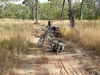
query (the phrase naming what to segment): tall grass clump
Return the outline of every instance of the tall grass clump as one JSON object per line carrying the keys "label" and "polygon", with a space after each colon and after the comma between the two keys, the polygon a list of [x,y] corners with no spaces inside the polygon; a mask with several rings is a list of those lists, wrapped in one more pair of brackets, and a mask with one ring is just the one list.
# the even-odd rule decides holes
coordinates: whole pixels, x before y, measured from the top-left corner
{"label": "tall grass clump", "polygon": [[9,53],[10,52],[4,49],[0,49],[0,75],[7,75],[10,70],[14,67],[14,60],[15,62],[14,57],[15,56],[13,56]]}
{"label": "tall grass clump", "polygon": [[19,59],[20,58],[16,57],[22,54],[24,54],[28,51],[29,39],[32,38],[35,32],[34,31],[33,21],[25,20],[24,21],[22,20],[16,21],[18,20],[13,20],[7,19],[6,21],[4,20],[0,20],[0,75],[9,75],[10,72],[13,67],[17,67],[17,66],[19,63]]}
{"label": "tall grass clump", "polygon": [[15,55],[16,54],[20,54],[25,53],[28,49],[28,40],[27,40],[23,37],[18,34],[17,36],[11,37],[9,38],[11,39],[4,39],[0,41],[0,47],[1,49],[5,49],[9,51],[10,53]]}
{"label": "tall grass clump", "polygon": [[85,21],[76,21],[76,29],[78,30],[74,30],[70,29],[70,27],[68,23],[66,26],[64,25],[66,28],[65,27],[66,31],[66,34],[63,32],[64,37],[69,40],[75,42],[77,42],[78,43],[86,49],[88,50],[92,50],[97,53],[100,54],[100,38],[99,40],[100,36],[100,32],[99,34],[100,30],[100,23],[97,19],[97,21],[92,20],[92,21],[83,20]]}
{"label": "tall grass clump", "polygon": [[11,70],[12,69],[14,68],[12,67],[17,67],[18,63],[19,65],[19,60],[17,56],[15,55],[18,55],[26,53],[28,49],[28,41],[26,39],[19,35],[18,35],[14,37],[12,37],[9,39],[4,39],[1,41],[0,42],[0,64],[1,62],[0,66],[2,67],[0,71],[2,71],[0,73],[2,74],[0,75],[5,75],[9,73]]}
{"label": "tall grass clump", "polygon": [[88,49],[91,50],[98,51],[96,52],[100,53],[100,45],[99,47],[100,43],[100,39],[99,41],[100,35],[99,33],[100,31],[99,29],[100,27],[88,27],[84,29],[82,33],[81,31],[80,37],[80,39],[81,37],[80,42],[82,45],[83,46]]}
{"label": "tall grass clump", "polygon": [[67,40],[76,42],[80,41],[76,39],[80,39],[79,36],[79,32],[80,31],[71,29],[69,22],[68,20],[67,22],[65,21],[64,20],[61,26],[61,30],[62,36],[66,38]]}

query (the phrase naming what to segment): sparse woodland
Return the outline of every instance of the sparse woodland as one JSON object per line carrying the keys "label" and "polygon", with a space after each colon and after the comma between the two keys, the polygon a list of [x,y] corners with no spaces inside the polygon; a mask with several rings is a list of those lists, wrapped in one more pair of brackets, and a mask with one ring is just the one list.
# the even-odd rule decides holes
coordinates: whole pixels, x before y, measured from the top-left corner
{"label": "sparse woodland", "polygon": [[[25,0],[21,3],[23,4],[15,4],[13,3],[17,1],[15,0],[0,0],[0,75],[9,75],[9,74],[13,68],[18,67],[21,62],[19,60],[21,59],[17,56],[19,56],[23,54],[27,54],[29,48],[30,42],[30,38],[34,38],[38,32],[37,25],[44,26],[46,26],[49,19],[52,21],[52,25],[57,25],[61,26],[62,31],[62,35],[67,41],[71,41],[72,42],[78,46],[83,48],[86,50],[91,51],[92,56],[96,55],[100,57],[100,0],[83,0],[80,2],[79,0],[75,0],[72,4],[73,8],[72,9],[74,10],[70,10],[71,8],[69,7],[70,1],[68,0],[48,0],[48,2],[44,3],[40,3],[40,1],[38,0]],[[70,27],[73,25],[73,20],[75,23],[75,30],[74,30]],[[100,64],[98,70],[100,71]],[[73,17],[73,15],[74,16],[74,20]],[[70,12],[72,11],[73,13]],[[71,16],[72,18],[70,18]],[[72,25],[71,24],[72,22]]]}

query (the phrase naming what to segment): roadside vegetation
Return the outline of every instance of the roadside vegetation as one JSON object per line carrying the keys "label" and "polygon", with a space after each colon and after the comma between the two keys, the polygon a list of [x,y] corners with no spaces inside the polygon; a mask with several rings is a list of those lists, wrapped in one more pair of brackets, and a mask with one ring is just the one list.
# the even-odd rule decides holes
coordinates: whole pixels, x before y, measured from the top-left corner
{"label": "roadside vegetation", "polygon": [[[14,20],[8,19],[2,20],[1,18],[0,23],[0,39],[1,37],[0,42],[0,63],[1,61],[0,66],[3,68],[0,68],[1,74],[4,73],[4,74],[8,72],[12,69],[14,68],[12,67],[18,67],[18,64],[21,62],[17,61],[20,59],[18,58],[16,58],[16,56],[20,56],[19,55],[27,53],[28,49],[28,45],[29,45],[30,38],[34,38],[35,34],[36,36],[36,31],[39,29],[36,29],[36,24],[33,23],[36,23],[30,20]],[[99,41],[100,36],[99,31],[100,33],[100,27],[99,22],[100,24],[99,20],[92,20],[90,21],[86,20],[78,21],[77,19],[76,24],[76,30],[72,30],[70,27],[69,21],[62,21],[52,20],[52,25],[57,25],[61,26],[62,34],[62,36],[68,40],[78,44],[82,47],[86,49],[87,50],[91,50],[97,53],[98,55],[100,52],[100,39]],[[47,26],[47,21],[45,20],[43,21],[39,21],[39,25],[45,26],[46,24]],[[11,61],[13,62],[10,62]]]}
{"label": "roadside vegetation", "polygon": [[72,30],[70,27],[70,25],[68,22],[66,25],[66,21],[64,22],[63,23],[65,30],[62,31],[63,35],[67,40],[77,43],[81,46],[88,50],[91,50],[97,53],[98,54],[100,54],[100,45],[99,47],[100,43],[100,39],[99,41],[100,36],[99,31],[100,33],[100,25],[98,24],[100,24],[99,20],[86,20],[78,21],[77,19],[76,24],[76,30]]}
{"label": "roadside vegetation", "polygon": [[33,22],[31,21],[25,21],[19,20],[21,21],[14,20],[6,19],[4,20],[0,20],[0,75],[4,75],[8,72],[11,72],[9,71],[15,67],[18,67],[19,62],[19,58],[16,57],[20,55],[22,54],[25,54],[27,51],[28,50],[29,38],[31,38],[34,33],[33,31],[34,29]]}
{"label": "roadside vegetation", "polygon": [[[25,0],[21,3],[23,4],[15,4],[16,1],[21,1],[19,0],[0,0],[0,40],[0,75],[7,75],[14,67],[18,67],[19,63],[19,59],[17,56],[27,53],[30,40],[30,38],[39,37],[37,34],[38,31],[37,26],[41,25],[42,26],[46,26],[49,19],[52,20],[52,25],[58,25],[61,27],[62,33],[63,38],[64,38],[69,41],[73,42],[79,45],[85,49],[87,50],[91,50],[94,54],[96,54],[100,55],[100,19],[100,1],[98,0],[90,0],[92,1],[86,0],[81,0],[81,3],[80,0],[73,0],[76,2],[72,2],[72,0],[64,1],[66,0],[48,0],[48,2],[44,3],[40,3],[39,0]],[[74,12],[73,15],[75,15],[76,22],[75,23],[75,30],[71,29],[69,19],[71,22],[70,17],[71,13],[69,9],[70,9],[68,5],[73,5],[74,10],[72,11]],[[63,12],[62,15],[62,17],[61,16],[61,12]],[[37,23],[38,19],[40,21]],[[71,46],[69,45],[68,47],[70,48]],[[73,22],[73,18],[72,16],[72,20]],[[58,21],[61,20],[62,19],[62,21]],[[79,18],[80,20],[80,21],[78,20]],[[63,5],[63,10],[62,8]],[[65,6],[64,4],[65,2]],[[36,19],[36,23],[35,21]],[[71,2],[73,3],[70,3]]]}

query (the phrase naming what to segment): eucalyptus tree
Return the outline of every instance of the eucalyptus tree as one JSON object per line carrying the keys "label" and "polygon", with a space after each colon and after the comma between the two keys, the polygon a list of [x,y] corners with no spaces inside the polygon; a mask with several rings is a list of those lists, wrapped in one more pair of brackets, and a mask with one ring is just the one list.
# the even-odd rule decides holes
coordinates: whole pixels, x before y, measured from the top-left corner
{"label": "eucalyptus tree", "polygon": [[55,6],[56,11],[61,11],[63,0],[50,0],[51,5],[52,7]]}
{"label": "eucalyptus tree", "polygon": [[[100,1],[100,0],[90,0],[92,1],[88,0],[83,0],[81,1],[80,10],[80,19],[84,18],[87,19],[95,19],[93,18],[97,19],[98,11],[99,13],[99,9],[100,5],[99,7]],[[83,18],[82,16],[83,14]]]}
{"label": "eucalyptus tree", "polygon": [[5,4],[10,0],[0,0],[0,16],[2,19],[2,12],[5,8]]}
{"label": "eucalyptus tree", "polygon": [[54,14],[58,13],[57,14],[59,15],[55,15],[55,17],[60,19],[60,12],[62,12],[62,8],[63,0],[49,0],[50,2],[49,1],[51,8],[55,8],[56,9],[52,9],[51,12],[54,11],[55,13]]}
{"label": "eucalyptus tree", "polygon": [[6,4],[5,5],[10,3],[14,3],[20,0],[0,0],[0,3]]}
{"label": "eucalyptus tree", "polygon": [[[68,2],[68,14],[70,22],[71,28],[74,28],[75,26],[75,18],[73,5],[73,0],[67,0]],[[66,0],[63,0],[63,4],[62,9],[63,10],[64,5],[65,1]],[[63,11],[62,10],[62,12],[63,12]],[[61,16],[62,16],[62,15],[61,14]]]}
{"label": "eucalyptus tree", "polygon": [[13,18],[14,16],[14,14],[11,10],[11,5],[10,4],[6,4],[4,8],[1,13],[1,18]]}
{"label": "eucalyptus tree", "polygon": [[38,0],[36,0],[36,23],[38,23]]}
{"label": "eucalyptus tree", "polygon": [[25,5],[30,7],[32,14],[32,18],[34,21],[35,17],[35,8],[36,10],[35,4],[35,0],[25,0],[21,3],[24,4],[25,4]]}
{"label": "eucalyptus tree", "polygon": [[80,7],[80,13],[79,20],[83,19],[82,18],[82,15],[83,3],[85,1],[82,0]]}
{"label": "eucalyptus tree", "polygon": [[95,19],[96,19],[100,18],[100,0],[95,0]]}
{"label": "eucalyptus tree", "polygon": [[73,5],[73,0],[68,0],[68,2],[69,10],[68,8],[69,12],[68,15],[69,17],[71,28],[74,28],[75,26],[75,18]]}
{"label": "eucalyptus tree", "polygon": [[80,14],[80,2],[74,2],[74,11],[75,19],[79,19],[80,17],[79,18]]}
{"label": "eucalyptus tree", "polygon": [[13,4],[11,8],[11,10],[14,14],[14,18],[18,19],[21,18],[23,19],[28,18],[29,14],[30,11],[29,11],[27,6],[24,6],[20,4],[16,5],[18,4]]}
{"label": "eucalyptus tree", "polygon": [[[1,2],[0,7],[0,16],[6,18],[14,18],[16,15],[16,18],[19,18],[20,16],[20,12],[21,14],[22,9],[20,9],[22,5],[18,5],[14,4],[16,1],[20,1],[18,0],[0,0],[0,4]],[[15,12],[15,10],[16,10],[16,11]]]}
{"label": "eucalyptus tree", "polygon": [[[70,20],[71,28],[74,28],[75,27],[75,16],[74,17],[73,0],[67,0],[68,1],[68,6],[69,8],[68,8],[69,13],[68,13],[69,19]],[[64,4],[65,3],[65,0],[63,0],[63,5],[62,5],[62,9],[61,10],[63,10]],[[52,2],[54,2],[55,0],[47,0]],[[57,0],[58,3],[58,0]],[[62,1],[62,0],[59,1]],[[61,15],[61,16],[63,16]],[[63,11],[62,11],[63,12]]]}
{"label": "eucalyptus tree", "polygon": [[2,18],[2,11],[4,10],[5,6],[4,5],[0,5],[0,18]]}
{"label": "eucalyptus tree", "polygon": [[61,14],[61,21],[63,17],[63,12],[64,8],[65,0],[63,0],[63,2]]}
{"label": "eucalyptus tree", "polygon": [[[39,18],[45,20],[46,19],[50,19],[50,8],[49,3],[41,3],[39,9]],[[51,7],[51,9],[52,9],[52,8]],[[51,11],[51,13],[52,13],[52,12]]]}
{"label": "eucalyptus tree", "polygon": [[31,12],[28,6],[23,6],[22,4],[22,11],[20,15],[20,18],[24,20],[25,19],[30,19],[31,18],[30,14],[31,16]]}
{"label": "eucalyptus tree", "polygon": [[36,16],[36,23],[38,23],[38,0],[24,0],[22,4],[26,4],[25,5],[30,7],[32,12],[32,19],[34,20]]}

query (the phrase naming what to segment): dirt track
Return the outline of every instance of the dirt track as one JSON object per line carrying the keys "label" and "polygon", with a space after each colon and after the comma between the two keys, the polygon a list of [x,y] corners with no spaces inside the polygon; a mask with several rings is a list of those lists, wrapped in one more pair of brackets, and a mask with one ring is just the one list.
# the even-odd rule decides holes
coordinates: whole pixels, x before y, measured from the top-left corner
{"label": "dirt track", "polygon": [[[56,54],[56,53],[49,51],[51,50],[49,46],[46,42],[44,43],[43,47],[39,48],[37,48],[37,43],[39,38],[35,38],[30,40],[30,47],[29,51],[27,55],[21,55],[20,57],[20,61],[21,63],[18,68],[13,69],[13,73],[12,71],[11,75],[100,75],[96,73],[96,69],[94,69],[94,67],[91,61],[92,57],[91,59],[81,48],[75,47],[69,47],[71,48],[65,47],[65,50],[61,53],[57,55]],[[73,44],[67,41],[66,43],[67,45],[69,44]]]}
{"label": "dirt track", "polygon": [[[12,75],[97,75],[94,73],[96,73],[93,68],[92,66],[94,66],[91,63],[90,57],[88,57],[88,55],[81,51],[77,48],[74,48],[74,50],[76,51],[72,52],[65,51],[57,55],[55,54],[57,53],[52,52],[51,53],[49,48],[51,48],[47,45],[45,45],[41,48],[30,48],[30,50],[28,54],[29,55],[22,55],[20,58],[21,63],[19,67],[20,68],[14,69],[13,68],[13,72]],[[36,37],[37,41],[38,39]],[[36,39],[35,41],[36,44]],[[44,50],[41,50],[42,49]]]}

